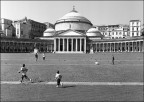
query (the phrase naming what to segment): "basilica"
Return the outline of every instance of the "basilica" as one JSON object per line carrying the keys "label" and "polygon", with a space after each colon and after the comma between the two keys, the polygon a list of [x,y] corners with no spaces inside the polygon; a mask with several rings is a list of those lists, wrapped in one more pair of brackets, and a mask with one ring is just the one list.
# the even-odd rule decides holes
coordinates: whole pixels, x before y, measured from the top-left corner
{"label": "basilica", "polygon": [[[54,27],[49,27],[44,31],[42,36],[38,36],[33,39],[24,39],[18,38],[20,39],[8,38],[1,38],[1,52],[33,52],[34,48],[37,48],[39,52],[43,52],[60,53],[88,53],[107,52],[143,52],[144,50],[144,45],[143,36],[138,36],[126,38],[113,39],[109,39],[102,34],[96,26],[93,26],[92,22],[82,15],[76,11],[74,7],[73,6],[73,10],[69,12],[55,22]],[[38,33],[37,29],[32,29],[29,31],[37,31]],[[26,25],[27,21],[28,20],[23,20],[25,21],[24,25]],[[35,27],[35,24],[33,24],[33,27]],[[36,27],[39,27],[37,24]],[[44,27],[40,27],[41,28],[46,28]],[[36,34],[35,32],[33,35]],[[43,30],[44,29],[40,30],[43,31]]]}
{"label": "basilica", "polygon": [[43,34],[43,37],[38,38],[40,39],[47,40],[53,40],[54,42],[54,53],[83,53],[106,52],[111,52],[128,51],[137,51],[141,52],[143,50],[142,45],[143,47],[143,41],[142,37],[138,37],[127,39],[121,38],[123,39],[106,39],[101,33],[98,29],[97,27],[93,26],[93,25],[88,19],[84,17],[75,10],[75,8],[73,8],[73,10],[66,14],[62,17],[56,21],[55,25],[55,29],[51,28],[46,29]]}

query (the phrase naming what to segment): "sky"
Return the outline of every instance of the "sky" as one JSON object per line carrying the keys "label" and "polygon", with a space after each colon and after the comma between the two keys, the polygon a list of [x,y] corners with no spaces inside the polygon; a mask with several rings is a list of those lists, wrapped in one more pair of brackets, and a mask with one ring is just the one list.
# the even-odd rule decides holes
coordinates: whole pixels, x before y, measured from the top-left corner
{"label": "sky", "polygon": [[45,22],[49,22],[53,24],[60,18],[64,16],[66,14],[70,12],[73,8],[74,5],[75,7],[75,8],[81,15],[85,17],[92,22],[93,25],[102,25],[121,24],[129,24],[129,21],[132,20],[141,20],[142,24],[143,24],[144,17],[143,16],[143,1],[1,1],[1,18],[4,18],[13,20],[17,20],[22,19],[25,17],[42,23]]}

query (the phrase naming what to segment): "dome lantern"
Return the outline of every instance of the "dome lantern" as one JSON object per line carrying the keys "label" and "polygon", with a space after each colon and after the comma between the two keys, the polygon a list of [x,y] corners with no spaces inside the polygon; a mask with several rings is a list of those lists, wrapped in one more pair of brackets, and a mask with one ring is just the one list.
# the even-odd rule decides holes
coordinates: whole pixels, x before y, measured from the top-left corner
{"label": "dome lantern", "polygon": [[73,10],[70,12],[78,12],[75,10],[75,6],[73,6]]}

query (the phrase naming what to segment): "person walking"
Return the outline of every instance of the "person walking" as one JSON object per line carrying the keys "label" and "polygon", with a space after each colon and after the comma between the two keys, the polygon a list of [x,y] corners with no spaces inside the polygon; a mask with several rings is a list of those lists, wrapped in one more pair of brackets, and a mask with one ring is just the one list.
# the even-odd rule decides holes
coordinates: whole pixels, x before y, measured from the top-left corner
{"label": "person walking", "polygon": [[22,83],[24,78],[29,80],[30,82],[33,81],[29,78],[28,77],[26,74],[28,70],[25,66],[25,64],[23,64],[20,71],[18,71],[18,73],[22,73],[21,80],[20,82]]}
{"label": "person walking", "polygon": [[114,66],[114,60],[115,60],[114,56],[112,56],[112,63]]}
{"label": "person walking", "polygon": [[55,87],[60,87],[60,84],[62,87],[61,82],[62,76],[59,72],[58,70],[55,76],[56,81],[57,79],[57,86]]}
{"label": "person walking", "polygon": [[38,53],[35,54],[36,62],[38,59]]}
{"label": "person walking", "polygon": [[43,56],[43,60],[45,60],[45,54],[44,52],[42,58]]}

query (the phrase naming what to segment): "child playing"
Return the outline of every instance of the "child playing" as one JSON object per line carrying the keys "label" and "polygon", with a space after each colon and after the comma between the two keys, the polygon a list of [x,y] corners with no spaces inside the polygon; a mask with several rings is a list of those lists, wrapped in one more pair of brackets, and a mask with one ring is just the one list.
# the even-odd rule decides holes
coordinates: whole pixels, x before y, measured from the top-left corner
{"label": "child playing", "polygon": [[61,85],[60,81],[61,83],[62,76],[59,72],[58,70],[55,76],[56,81],[57,79],[57,86],[55,87],[59,87]]}
{"label": "child playing", "polygon": [[22,83],[24,78],[29,80],[30,81],[32,80],[29,78],[28,77],[26,74],[28,70],[25,66],[25,64],[22,65],[24,66],[22,66],[20,71],[17,73],[22,73],[21,82]]}
{"label": "child playing", "polygon": [[45,60],[45,53],[43,53],[43,60]]}

